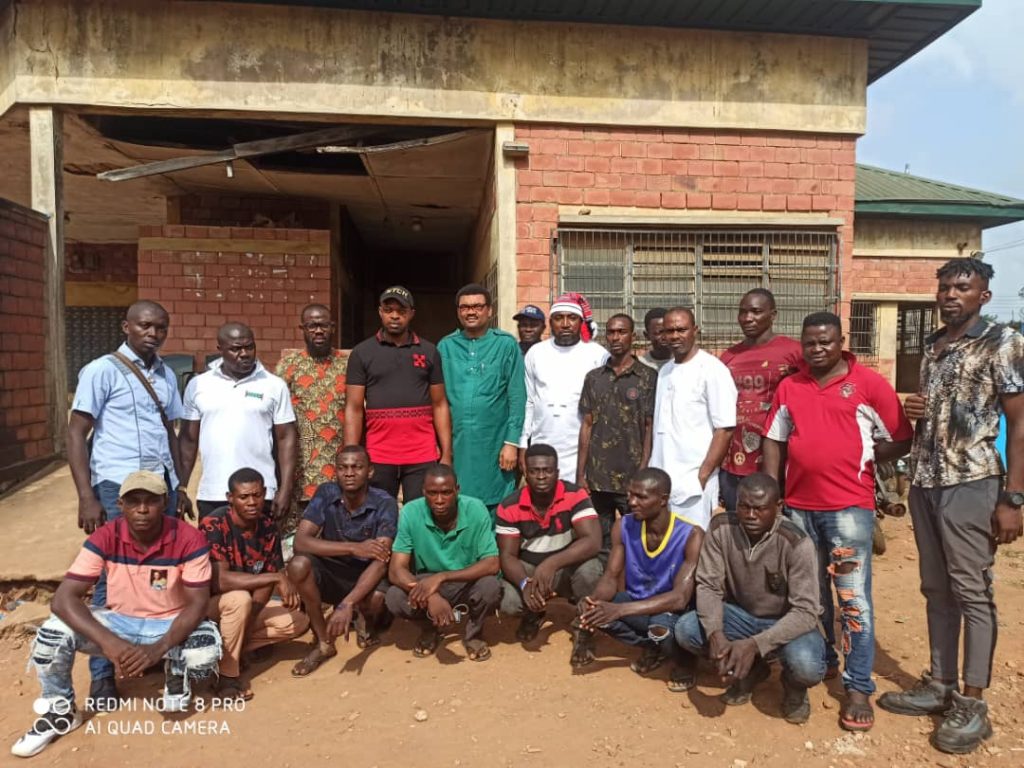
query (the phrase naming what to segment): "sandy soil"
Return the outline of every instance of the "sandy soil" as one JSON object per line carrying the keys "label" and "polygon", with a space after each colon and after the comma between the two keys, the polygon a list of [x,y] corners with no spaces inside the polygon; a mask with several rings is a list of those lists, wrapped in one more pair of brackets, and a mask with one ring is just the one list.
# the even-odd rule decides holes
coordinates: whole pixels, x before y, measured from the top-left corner
{"label": "sandy soil", "polygon": [[[598,662],[577,675],[569,668],[568,606],[558,606],[536,641],[524,650],[513,640],[514,622],[492,620],[487,629],[495,653],[488,663],[468,662],[458,639],[452,636],[433,659],[412,658],[413,627],[397,625],[381,648],[361,653],[353,642],[306,680],[291,679],[289,667],[304,651],[300,642],[278,647],[274,659],[257,667],[253,685],[256,695],[243,711],[194,713],[178,721],[142,710],[144,699],[155,700],[163,680],[155,674],[134,683],[127,692],[141,697],[136,710],[97,717],[32,760],[37,765],[158,766],[230,765],[250,762],[278,767],[336,764],[354,768],[397,766],[620,766],[663,765],[735,768],[811,766],[1024,766],[1024,549],[1019,545],[1001,552],[997,568],[1001,631],[994,684],[989,696],[997,736],[983,749],[966,759],[942,755],[928,745],[932,721],[894,716],[878,710],[875,730],[861,737],[843,733],[836,724],[841,688],[836,680],[811,690],[812,718],[806,726],[787,725],[779,716],[778,672],[758,689],[750,706],[727,709],[716,699],[722,688],[703,670],[698,690],[672,695],[665,690],[666,667],[644,680],[628,670],[632,652],[601,638]],[[907,685],[927,664],[927,644],[912,535],[907,519],[886,520],[890,549],[875,565],[878,652],[876,670],[879,692]],[[30,723],[37,684],[25,667],[29,642],[14,636],[0,640],[0,736],[5,744],[1,764],[17,763],[5,750]],[[75,673],[80,692],[87,690],[87,666],[81,658]]]}

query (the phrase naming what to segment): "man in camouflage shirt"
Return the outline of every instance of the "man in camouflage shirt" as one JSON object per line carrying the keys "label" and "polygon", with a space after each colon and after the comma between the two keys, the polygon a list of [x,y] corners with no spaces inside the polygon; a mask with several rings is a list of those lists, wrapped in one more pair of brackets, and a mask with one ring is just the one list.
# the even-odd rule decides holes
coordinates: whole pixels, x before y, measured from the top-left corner
{"label": "man in camouflage shirt", "polygon": [[[922,363],[920,392],[907,397],[906,414],[917,421],[911,456],[910,507],[919,554],[921,590],[926,599],[931,661],[931,671],[910,691],[883,694],[878,704],[888,711],[910,715],[946,714],[932,740],[937,749],[954,754],[971,752],[993,734],[982,692],[990,685],[997,628],[992,571],[995,549],[1021,537],[1024,489],[1024,338],[1017,331],[984,318],[980,310],[991,298],[989,283],[995,271],[980,259],[953,259],[938,270],[937,304],[944,327],[927,339]],[[1000,410],[1006,414],[1008,466],[1005,470],[994,445],[999,432]],[[964,634],[963,693],[958,691],[961,626]]]}

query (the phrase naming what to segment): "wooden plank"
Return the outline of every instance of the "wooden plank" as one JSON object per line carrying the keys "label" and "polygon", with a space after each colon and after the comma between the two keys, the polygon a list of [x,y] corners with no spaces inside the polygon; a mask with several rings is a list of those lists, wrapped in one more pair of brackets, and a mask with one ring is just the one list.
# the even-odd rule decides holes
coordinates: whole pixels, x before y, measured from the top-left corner
{"label": "wooden plank", "polygon": [[66,281],[65,286],[65,304],[69,307],[120,307],[129,306],[137,300],[138,294],[138,288],[136,283],[107,282],[76,282]]}
{"label": "wooden plank", "polygon": [[32,107],[29,111],[31,194],[32,208],[48,217],[48,234],[44,270],[44,301],[46,313],[47,342],[45,346],[46,381],[50,410],[50,429],[54,445],[54,453],[61,454],[65,449],[67,426],[67,360],[65,348],[64,277],[65,273],[64,214],[62,179],[63,157],[63,131],[62,114],[51,107]]}
{"label": "wooden plank", "polygon": [[205,252],[311,255],[330,255],[330,244],[326,242],[316,242],[258,239],[186,238],[139,238],[139,250],[146,250],[188,252],[192,251]]}

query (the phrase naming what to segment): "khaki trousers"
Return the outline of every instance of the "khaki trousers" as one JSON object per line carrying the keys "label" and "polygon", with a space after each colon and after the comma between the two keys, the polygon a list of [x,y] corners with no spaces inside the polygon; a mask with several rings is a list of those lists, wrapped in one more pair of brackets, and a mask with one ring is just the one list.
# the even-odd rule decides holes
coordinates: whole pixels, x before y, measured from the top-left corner
{"label": "khaki trousers", "polygon": [[242,654],[264,646],[293,639],[305,632],[309,625],[308,617],[300,611],[287,609],[278,599],[273,599],[261,610],[250,631],[246,633],[253,610],[252,594],[244,590],[236,590],[211,597],[208,607],[208,618],[218,621],[223,642],[223,652],[219,666],[219,674],[230,677],[239,677]]}

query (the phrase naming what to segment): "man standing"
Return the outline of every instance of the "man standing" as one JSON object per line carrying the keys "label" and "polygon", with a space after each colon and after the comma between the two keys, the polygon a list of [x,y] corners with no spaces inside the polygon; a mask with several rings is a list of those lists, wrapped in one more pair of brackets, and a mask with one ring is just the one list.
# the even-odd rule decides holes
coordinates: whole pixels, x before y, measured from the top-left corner
{"label": "man standing", "polygon": [[[337,480],[318,487],[300,522],[295,542],[296,555],[288,565],[289,576],[297,586],[313,629],[314,641],[310,652],[293,667],[292,674],[298,678],[308,675],[327,659],[336,655],[335,642],[342,634],[347,642],[352,622],[356,623],[358,646],[364,648],[377,644],[379,632],[390,624],[390,614],[385,610],[384,595],[387,588],[386,574],[398,520],[397,502],[384,491],[369,484],[374,470],[365,447],[350,444],[337,454]],[[336,606],[325,623],[322,607],[324,601]]]}
{"label": "man standing", "polygon": [[579,407],[584,379],[587,373],[605,362],[609,354],[600,345],[580,340],[585,311],[579,301],[568,295],[558,297],[550,309],[551,338],[532,346],[525,359],[526,391],[526,408],[523,431],[520,440],[520,466],[524,467],[525,449],[532,443],[546,443],[557,451],[559,466],[566,480],[575,480],[581,418]]}
{"label": "man standing", "polygon": [[[526,451],[525,487],[505,499],[498,508],[497,537],[502,572],[505,579],[501,610],[504,615],[522,616],[516,634],[517,639],[525,643],[535,638],[544,619],[547,602],[555,596],[565,597],[575,604],[594,591],[603,569],[598,555],[601,547],[601,532],[596,513],[586,492],[573,484],[559,480],[558,455],[552,446],[534,442]],[[577,643],[586,641],[576,627],[574,631]]]}
{"label": "man standing", "polygon": [[[991,298],[989,283],[994,274],[992,266],[976,259],[951,259],[938,272],[937,305],[944,327],[927,339],[921,369],[922,392],[907,397],[906,413],[917,421],[911,456],[910,508],[919,556],[921,590],[926,599],[931,669],[918,685],[903,693],[883,693],[878,704],[890,712],[911,715],[946,714],[932,740],[937,749],[954,754],[971,752],[993,733],[983,692],[990,685],[997,628],[992,571],[995,549],[1021,537],[1024,485],[1024,339],[1017,331],[983,318],[981,309]],[[1000,410],[1006,415],[1008,466],[1005,470],[994,446],[999,432]],[[964,634],[963,693],[958,692],[960,634]]]}
{"label": "man standing", "polygon": [[[119,486],[130,473],[143,469],[155,472],[177,491],[168,493],[167,515],[191,513],[191,504],[185,492],[178,439],[170,422],[182,418],[182,405],[174,372],[156,354],[167,338],[170,317],[161,305],[150,301],[139,301],[130,306],[121,325],[126,340],[114,354],[95,359],[81,370],[69,420],[67,446],[68,462],[78,495],[78,524],[88,536],[105,523],[120,518]],[[117,701],[113,664],[98,656],[89,661],[92,680],[90,699],[95,702]],[[92,605],[98,609],[106,606],[106,578],[101,574],[94,591]],[[87,442],[92,431],[91,452]]]}
{"label": "man standing", "polygon": [[787,723],[804,724],[811,714],[807,690],[822,681],[825,672],[824,641],[816,626],[819,615],[819,592],[817,582],[817,556],[813,542],[797,525],[783,517],[779,486],[773,478],[761,472],[745,476],[739,484],[736,511],[714,517],[705,536],[696,573],[696,610],[684,615],[674,629],[677,642],[693,654],[708,653],[727,689],[721,700],[731,706],[748,703],[756,685],[770,675],[768,659],[777,654],[782,666],[782,714]]}
{"label": "man standing", "polygon": [[416,622],[423,628],[412,653],[419,658],[430,656],[436,651],[443,630],[466,619],[463,644],[471,661],[486,661],[492,654],[482,635],[484,619],[497,608],[501,598],[501,588],[496,576],[499,570],[498,550],[495,542],[491,517],[480,500],[460,495],[455,474],[449,466],[440,463],[426,470],[424,497],[403,506],[389,568],[390,587],[386,597],[387,607],[393,615]]}
{"label": "man standing", "polygon": [[[785,481],[786,515],[805,531],[817,549],[820,596],[829,670],[838,669],[831,587],[835,586],[843,631],[842,647],[846,662],[842,678],[847,697],[840,711],[839,723],[845,730],[866,731],[873,727],[874,715],[869,698],[876,688],[871,677],[875,652],[871,565],[875,509],[874,464],[894,460],[908,452],[912,431],[896,393],[882,375],[858,365],[853,355],[843,351],[844,338],[838,316],[823,311],[805,317],[801,337],[805,367],[780,383],[766,421],[763,455],[764,472]],[[787,445],[785,468],[782,464],[782,442]]]}
{"label": "man standing", "polygon": [[634,322],[627,314],[615,314],[607,321],[605,334],[609,357],[604,365],[586,373],[579,407],[583,416],[580,432],[576,476],[576,484],[589,493],[599,517],[602,531],[602,553],[607,556],[617,511],[622,516],[629,514],[626,496],[627,485],[638,470],[647,466],[651,454],[652,427],[657,379],[655,371],[639,362],[633,353]]}
{"label": "man standing", "polygon": [[302,310],[299,327],[304,338],[305,348],[285,356],[277,365],[276,373],[288,386],[297,420],[299,443],[299,465],[294,494],[296,503],[281,524],[281,532],[286,536],[294,533],[301,512],[320,484],[334,480],[336,455],[342,445],[345,401],[347,357],[332,344],[335,325],[331,319],[329,309],[322,304],[310,304]]}
{"label": "man standing", "polygon": [[672,349],[665,344],[662,336],[664,324],[665,309],[660,307],[649,310],[644,316],[644,335],[649,344],[649,349],[639,357],[640,361],[657,372],[672,359]]}
{"label": "man standing", "polygon": [[184,420],[181,432],[183,485],[187,485],[194,467],[198,450],[202,464],[202,474],[197,493],[200,516],[204,516],[221,507],[230,475],[241,466],[254,468],[265,478],[267,494],[272,498],[268,510],[279,520],[290,507],[296,465],[297,435],[290,395],[284,381],[266,370],[256,356],[256,345],[252,330],[242,323],[230,322],[218,329],[217,342],[222,358],[202,374],[193,378],[186,387],[184,402]]}
{"label": "man standing", "polygon": [[454,444],[454,465],[463,492],[484,502],[493,515],[498,503],[515,489],[516,484],[517,446],[522,430],[525,401],[524,367],[521,353],[512,335],[490,327],[492,300],[489,290],[477,284],[468,284],[456,293],[456,306],[461,327],[441,340],[438,348],[448,379],[446,394],[450,405]]}
{"label": "man standing", "polygon": [[696,341],[698,329],[692,309],[677,307],[666,311],[661,339],[673,352],[673,361],[663,367],[659,373],[655,408],[653,445],[650,465],[664,469],[672,479],[671,510],[681,515],[686,521],[705,529],[718,502],[718,473],[736,423],[736,389],[728,369],[716,358],[698,347]]}
{"label": "man standing", "polygon": [[[663,469],[647,468],[639,471],[629,483],[628,496],[631,513],[616,523],[612,535],[612,552],[606,569],[593,593],[578,605],[582,629],[591,633],[598,628],[621,642],[642,648],[641,656],[631,664],[632,671],[642,675],[654,670],[668,657],[675,664],[667,687],[675,693],[692,688],[696,669],[696,658],[679,648],[674,637],[675,625],[689,605],[694,593],[694,575],[703,539],[702,530],[686,522],[667,508],[672,482]],[[594,659],[592,647],[585,647],[571,660],[574,667],[584,666]],[[624,583],[625,591],[617,591],[620,583]]]}
{"label": "man standing", "polygon": [[[82,718],[75,705],[72,671],[76,650],[110,659],[119,679],[141,678],[150,667],[164,659],[165,685],[160,704],[160,712],[185,712],[191,704],[191,682],[214,673],[221,651],[221,639],[215,624],[204,619],[210,594],[211,567],[204,535],[189,525],[164,514],[168,503],[166,485],[160,475],[145,470],[130,473],[120,485],[118,502],[123,516],[91,533],[53,597],[52,614],[39,628],[30,655],[42,689],[34,708],[38,716],[31,728],[11,747],[12,754],[25,758],[39,753],[58,736],[81,726]],[[109,599],[107,607],[87,607],[83,598],[102,573],[107,573]],[[93,709],[114,710],[113,704],[97,707]]]}
{"label": "man standing", "polygon": [[366,446],[374,466],[373,484],[397,498],[401,486],[403,502],[420,498],[426,469],[436,463],[450,464],[452,460],[452,438],[451,415],[446,395],[441,359],[435,346],[409,329],[415,314],[413,295],[403,286],[391,286],[380,295],[378,312],[382,326],[376,334],[355,347],[349,357],[344,432],[346,445],[361,444],[365,430]]}
{"label": "man standing", "polygon": [[724,352],[720,359],[730,369],[738,392],[737,423],[720,475],[721,496],[728,511],[736,508],[736,488],[740,479],[761,469],[761,446],[766,418],[779,382],[796,371],[802,363],[801,343],[788,337],[774,334],[773,326],[777,313],[774,295],[767,289],[757,288],[747,292],[741,299],[737,319],[744,339]]}
{"label": "man standing", "polygon": [[523,357],[531,347],[541,341],[545,325],[545,314],[540,308],[531,304],[527,304],[512,317],[516,321],[520,349]]}
{"label": "man standing", "polygon": [[[254,469],[242,468],[233,473],[228,480],[227,504],[204,518],[200,525],[209,546],[213,573],[214,594],[210,598],[207,617],[219,623],[223,644],[217,688],[219,697],[249,700],[254,695],[240,677],[244,654],[301,636],[309,626],[309,619],[301,612],[299,594],[285,572],[280,538],[273,521],[264,511],[265,485],[262,475]],[[281,598],[272,598],[275,589]]]}

